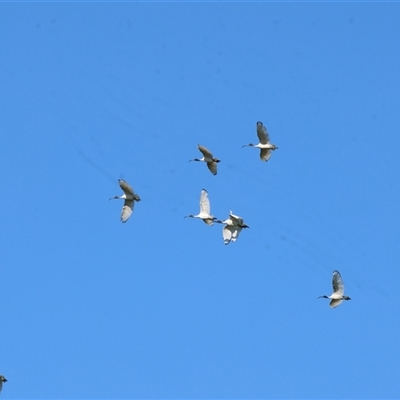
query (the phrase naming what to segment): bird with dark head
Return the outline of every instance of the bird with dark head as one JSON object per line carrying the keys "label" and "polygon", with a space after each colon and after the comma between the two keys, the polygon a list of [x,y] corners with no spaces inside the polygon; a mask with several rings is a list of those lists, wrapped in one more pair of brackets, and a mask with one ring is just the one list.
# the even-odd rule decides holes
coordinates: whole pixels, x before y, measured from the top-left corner
{"label": "bird with dark head", "polygon": [[200,210],[199,214],[195,215],[191,214],[184,217],[185,218],[198,218],[208,225],[211,226],[216,222],[217,222],[217,218],[210,214],[210,202],[208,196],[208,192],[204,189],[202,189],[200,196]]}
{"label": "bird with dark head", "polygon": [[118,181],[121,188],[124,192],[124,194],[120,196],[114,196],[108,200],[117,199],[124,199],[124,205],[122,209],[121,218],[121,222],[125,223],[129,218],[133,212],[134,202],[135,201],[139,202],[141,199],[138,194],[134,193],[132,188],[124,179],[119,179]]}
{"label": "bird with dark head", "polygon": [[332,308],[334,308],[338,306],[345,300],[350,300],[352,299],[348,296],[344,296],[344,284],[340,274],[339,271],[335,270],[333,272],[332,280],[333,292],[330,296],[324,295],[318,297],[318,298],[322,298],[331,299],[330,306]]}
{"label": "bird with dark head", "polygon": [[253,147],[260,148],[260,157],[261,161],[268,161],[272,154],[272,150],[273,151],[279,148],[273,144],[270,143],[270,140],[268,132],[266,128],[263,124],[263,123],[259,121],[256,126],[258,138],[259,138],[259,143],[255,145],[255,144],[250,143],[247,145],[243,145],[242,148],[245,147]]}
{"label": "bird with dark head", "polygon": [[199,150],[203,155],[203,157],[199,159],[200,158],[196,158],[189,160],[189,162],[193,161],[206,162],[208,168],[213,175],[217,175],[217,164],[222,160],[216,159],[218,158],[213,157],[212,153],[206,148],[205,147],[198,144],[198,146],[197,144]]}
{"label": "bird with dark head", "polygon": [[223,234],[224,244],[228,244],[236,241],[242,229],[250,228],[244,222],[242,218],[234,214],[230,210],[229,218],[223,221],[220,220],[214,221],[221,224],[226,224],[223,228]]}

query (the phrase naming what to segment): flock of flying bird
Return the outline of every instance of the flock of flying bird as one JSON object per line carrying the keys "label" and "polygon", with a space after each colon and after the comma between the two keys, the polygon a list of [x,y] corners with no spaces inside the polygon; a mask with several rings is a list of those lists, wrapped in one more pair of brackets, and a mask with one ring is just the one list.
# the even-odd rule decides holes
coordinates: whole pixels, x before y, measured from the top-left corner
{"label": "flock of flying bird", "polygon": [[[212,226],[214,222],[224,224],[223,231],[223,238],[225,244],[236,241],[242,229],[249,228],[244,222],[242,218],[235,215],[230,211],[228,219],[222,221],[210,214],[210,202],[208,196],[208,192],[203,188],[200,195],[200,212],[196,215],[191,214],[185,217],[198,218],[203,220],[206,224]],[[119,179],[119,184],[124,193],[123,195],[110,198],[109,200],[116,199],[124,199],[124,203],[121,214],[121,222],[125,223],[130,217],[133,211],[134,201],[138,202],[142,199],[134,191],[132,187],[124,179]],[[260,157],[261,161],[268,161],[273,151],[279,148],[271,143],[268,132],[262,122],[257,122],[256,126],[259,143],[255,145],[251,143],[241,147],[247,147],[245,146],[260,148]],[[189,161],[205,162],[208,168],[213,175],[217,175],[217,166],[220,160],[214,157],[210,151],[204,146],[198,145],[199,151],[203,154],[203,158],[195,158]]]}
{"label": "flock of flying bird", "polygon": [[[200,195],[200,212],[196,215],[191,214],[183,218],[200,218],[206,224],[210,226],[216,223],[224,224],[223,231],[223,239],[225,244],[236,241],[242,229],[249,228],[241,217],[235,215],[230,211],[228,219],[222,221],[218,219],[211,214],[208,192],[203,188]],[[268,161],[272,154],[278,147],[270,142],[270,138],[267,129],[260,120],[256,125],[257,134],[260,142],[256,145],[251,143],[247,145],[242,146],[242,148],[248,146],[260,149],[260,157],[261,161]],[[124,224],[128,220],[132,213],[135,201],[141,201],[140,197],[136,194],[130,185],[124,179],[119,179],[119,184],[124,193],[122,196],[115,196],[110,199],[125,199],[121,215],[121,220]],[[344,300],[350,300],[350,297],[344,295],[344,286],[343,281],[339,272],[335,269],[332,279],[333,293],[329,296],[321,296],[318,298],[331,298],[330,307],[334,308],[341,304]],[[195,158],[189,161],[205,162],[208,168],[213,175],[217,175],[217,166],[220,160],[214,157],[212,153],[204,146],[198,145],[199,151],[203,154],[203,158]]]}
{"label": "flock of flying bird", "polygon": [[[201,219],[205,223],[210,226],[216,223],[224,224],[223,231],[223,239],[225,244],[236,241],[242,229],[249,228],[241,217],[235,215],[230,211],[228,219],[222,221],[213,216],[210,212],[210,202],[208,196],[208,192],[203,188],[200,195],[200,212],[196,215],[190,215],[183,217],[197,218]],[[124,179],[119,179],[119,184],[124,193],[122,196],[115,196],[109,199],[124,199],[124,203],[121,214],[121,222],[125,223],[130,217],[133,211],[135,201],[137,202],[141,201],[139,195],[135,193],[132,187]],[[255,147],[260,149],[260,157],[261,161],[268,161],[273,151],[279,148],[271,143],[268,132],[262,122],[257,122],[256,126],[259,143],[255,145],[251,143],[243,146]],[[337,270],[334,269],[332,279],[333,293],[329,296],[325,295],[317,297],[331,299],[329,306],[333,308],[338,306],[345,300],[350,300],[350,297],[344,295],[344,284],[340,274]],[[196,158],[188,161],[194,161],[205,162],[208,168],[213,175],[217,175],[217,166],[220,160],[213,157],[212,153],[205,147],[198,145],[198,149],[203,155],[201,159]],[[3,382],[7,382],[7,378],[0,374],[0,393],[2,389]]]}

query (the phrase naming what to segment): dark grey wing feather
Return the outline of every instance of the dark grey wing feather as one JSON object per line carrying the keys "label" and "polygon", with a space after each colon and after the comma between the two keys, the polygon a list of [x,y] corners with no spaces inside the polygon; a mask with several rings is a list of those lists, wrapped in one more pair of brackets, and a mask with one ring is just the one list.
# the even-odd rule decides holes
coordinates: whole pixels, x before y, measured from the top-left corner
{"label": "dark grey wing feather", "polygon": [[332,308],[334,308],[340,305],[343,301],[342,299],[332,299],[329,305]]}
{"label": "dark grey wing feather", "polygon": [[124,192],[125,194],[133,196],[134,194],[133,188],[124,180],[123,179],[119,179],[119,184],[121,188]]}
{"label": "dark grey wing feather", "polygon": [[262,122],[257,122],[257,133],[259,140],[261,144],[265,144],[269,143],[270,138],[266,128],[263,124]]}
{"label": "dark grey wing feather", "polygon": [[203,155],[206,159],[213,159],[212,153],[206,148],[204,146],[198,145],[198,148],[199,150]]}
{"label": "dark grey wing feather", "polygon": [[339,293],[343,295],[344,293],[344,284],[340,274],[339,271],[335,270],[333,272],[332,280],[333,292],[335,292]]}
{"label": "dark grey wing feather", "polygon": [[260,149],[260,159],[263,161],[268,161],[270,158],[272,154],[272,150],[270,149]]}
{"label": "dark grey wing feather", "polygon": [[209,170],[210,170],[213,175],[216,175],[217,173],[217,163],[214,161],[210,162],[207,162],[207,166]]}

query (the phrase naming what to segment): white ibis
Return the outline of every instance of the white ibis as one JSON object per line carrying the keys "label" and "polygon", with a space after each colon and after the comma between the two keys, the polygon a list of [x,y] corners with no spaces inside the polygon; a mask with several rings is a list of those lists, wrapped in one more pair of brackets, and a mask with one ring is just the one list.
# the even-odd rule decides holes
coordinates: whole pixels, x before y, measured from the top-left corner
{"label": "white ibis", "polygon": [[186,218],[188,217],[193,218],[197,218],[201,219],[208,225],[213,225],[216,218],[210,214],[210,202],[208,196],[208,192],[204,189],[202,189],[200,197],[200,210],[199,214],[195,215],[190,215],[183,217]]}
{"label": "white ibis", "polygon": [[259,140],[259,144],[255,145],[251,143],[247,145],[243,145],[242,148],[247,146],[252,147],[260,148],[260,157],[261,161],[268,161],[272,154],[272,151],[278,149],[278,147],[273,144],[270,143],[270,139],[267,130],[263,124],[261,121],[257,122],[257,133]]}
{"label": "white ibis", "polygon": [[230,210],[229,218],[223,221],[217,220],[214,222],[225,224],[223,228],[223,237],[225,245],[229,244],[232,240],[233,243],[238,238],[239,234],[243,228],[250,228],[244,222],[242,218],[233,214]]}
{"label": "white ibis", "polygon": [[131,186],[123,179],[119,179],[118,181],[121,188],[125,193],[121,196],[114,196],[108,200],[117,199],[125,199],[121,214],[121,222],[125,223],[128,220],[132,213],[134,205],[134,201],[141,201],[140,197],[136,194],[134,192]]}
{"label": "white ibis", "polygon": [[351,298],[347,296],[344,296],[344,284],[340,274],[339,271],[335,270],[334,269],[332,278],[333,292],[330,296],[322,295],[324,296],[320,296],[317,298],[326,298],[331,299],[330,306],[330,307],[334,308],[340,305],[343,301],[344,300],[351,300]]}
{"label": "white ibis", "polygon": [[195,161],[206,162],[208,168],[214,176],[217,174],[217,163],[221,162],[220,161],[219,159],[213,157],[212,153],[206,148],[198,144],[198,148],[203,155],[203,157],[199,159],[197,158],[188,161]]}

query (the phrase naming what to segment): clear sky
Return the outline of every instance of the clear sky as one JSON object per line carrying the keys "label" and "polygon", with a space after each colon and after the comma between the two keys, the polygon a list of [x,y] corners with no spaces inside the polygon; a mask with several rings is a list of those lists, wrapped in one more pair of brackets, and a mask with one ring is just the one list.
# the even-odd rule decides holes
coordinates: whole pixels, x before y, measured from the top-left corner
{"label": "clear sky", "polygon": [[[1,3],[0,8],[0,173],[1,189],[0,254],[0,371],[9,381],[3,385],[3,398],[399,398],[400,320],[397,300],[400,275],[400,96],[400,3],[177,3],[67,3]],[[213,215],[226,220],[230,209],[249,225],[236,242],[224,246],[221,225],[207,226],[200,220],[182,218],[199,212],[200,189],[208,190]],[[119,221],[123,200],[107,200],[122,193],[117,178],[125,178],[142,198],[126,225]],[[278,148],[267,163],[260,162],[258,149],[240,147],[256,140],[256,121],[263,121]],[[351,300],[332,310],[319,295],[331,295],[332,270],[340,270]],[[188,163],[189,159],[200,156],[196,144],[207,146],[221,160],[217,177],[212,175],[203,163]]]}

